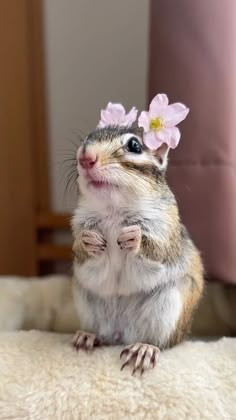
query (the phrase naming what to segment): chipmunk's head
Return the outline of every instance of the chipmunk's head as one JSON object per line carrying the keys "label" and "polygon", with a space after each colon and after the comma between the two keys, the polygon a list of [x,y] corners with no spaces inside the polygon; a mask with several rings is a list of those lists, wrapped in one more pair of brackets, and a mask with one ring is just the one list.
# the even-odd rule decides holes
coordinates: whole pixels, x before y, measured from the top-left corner
{"label": "chipmunk's head", "polygon": [[154,151],[147,148],[143,141],[143,130],[139,128],[128,128],[116,126],[110,126],[103,128],[98,128],[87,136],[77,152],[77,166],[79,175],[78,180],[80,191],[86,195],[96,195],[103,200],[107,196],[111,197],[116,194],[126,196],[132,195],[136,197],[140,197],[157,191],[159,187],[159,180],[162,179],[167,166],[168,145],[164,144],[158,149]]}
{"label": "chipmunk's head", "polygon": [[161,180],[166,169],[169,147],[176,148],[180,139],[180,131],[175,126],[186,117],[189,111],[187,107],[180,103],[169,105],[168,97],[164,94],[157,94],[150,103],[149,111],[142,111],[138,119],[138,129],[133,127],[137,117],[138,110],[134,107],[127,113],[121,104],[108,103],[106,109],[101,111],[101,117],[97,129],[88,135],[79,149],[77,155],[79,178],[79,186],[82,193],[96,195],[102,199],[115,197],[128,199],[133,196],[140,198],[160,191]]}

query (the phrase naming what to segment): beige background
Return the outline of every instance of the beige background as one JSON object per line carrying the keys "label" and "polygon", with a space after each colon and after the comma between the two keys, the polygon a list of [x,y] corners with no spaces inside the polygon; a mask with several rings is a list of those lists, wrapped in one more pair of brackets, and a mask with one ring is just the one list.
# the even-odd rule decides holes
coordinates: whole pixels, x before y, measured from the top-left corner
{"label": "beige background", "polygon": [[49,129],[50,157],[50,169],[53,209],[59,211],[67,211],[73,208],[75,204],[75,194],[70,194],[65,197],[65,183],[61,179],[64,171],[60,163],[66,156],[68,150],[74,150],[69,140],[77,141],[77,133],[81,130],[85,133],[95,127],[99,118],[100,109],[106,105],[108,101],[121,102],[128,108],[135,105],[142,110],[146,104],[147,77],[149,0],[124,0],[44,0],[45,39]]}

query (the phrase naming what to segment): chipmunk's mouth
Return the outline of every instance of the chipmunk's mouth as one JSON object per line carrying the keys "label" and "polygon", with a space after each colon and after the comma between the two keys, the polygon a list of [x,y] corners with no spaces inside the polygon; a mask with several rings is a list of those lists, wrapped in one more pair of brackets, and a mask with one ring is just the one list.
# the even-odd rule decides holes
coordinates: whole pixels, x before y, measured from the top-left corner
{"label": "chipmunk's mouth", "polygon": [[99,190],[103,189],[110,190],[116,188],[118,188],[118,186],[112,183],[106,181],[96,180],[90,180],[89,185],[93,187],[95,189],[99,189]]}
{"label": "chipmunk's mouth", "polygon": [[117,189],[119,186],[115,183],[113,183],[109,178],[109,181],[105,179],[101,175],[97,174],[94,174],[87,170],[88,171],[83,171],[83,175],[87,183],[88,187],[92,187],[93,189],[100,190],[108,190]]}

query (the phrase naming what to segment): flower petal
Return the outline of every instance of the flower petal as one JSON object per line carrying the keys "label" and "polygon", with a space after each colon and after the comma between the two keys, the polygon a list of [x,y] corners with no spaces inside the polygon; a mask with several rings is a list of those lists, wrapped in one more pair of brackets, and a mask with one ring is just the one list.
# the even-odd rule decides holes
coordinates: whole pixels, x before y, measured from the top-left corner
{"label": "flower petal", "polygon": [[112,116],[113,122],[113,124],[118,124],[118,126],[125,116],[125,108],[120,104],[111,104],[110,102],[108,110]]}
{"label": "flower petal", "polygon": [[148,149],[149,148],[151,150],[155,150],[159,148],[161,146],[162,142],[158,137],[156,132],[152,131],[148,131],[150,132],[144,133],[143,138],[144,143]]}
{"label": "flower petal", "polygon": [[164,128],[160,130],[157,134],[162,143],[166,143],[169,147],[173,149],[176,148],[179,142],[180,138],[180,132],[178,128],[176,127],[172,127],[174,128]]}
{"label": "flower petal", "polygon": [[149,108],[149,114],[151,118],[155,118],[161,116],[161,115],[166,108],[168,107],[168,102],[169,104],[168,98],[166,94],[159,94],[155,96],[151,102]]}
{"label": "flower petal", "polygon": [[125,109],[122,104],[117,103],[113,103],[109,102],[106,108],[106,110],[113,114],[120,115],[125,115]]}
{"label": "flower petal", "polygon": [[122,125],[124,125],[128,127],[129,127],[133,124],[137,117],[138,110],[134,107],[132,107],[128,114],[125,115],[122,121]]}
{"label": "flower petal", "polygon": [[162,143],[164,143],[168,144],[170,140],[171,136],[171,129],[163,128],[157,132],[157,135],[159,139],[160,139]]}
{"label": "flower petal", "polygon": [[105,110],[101,110],[101,118],[98,125],[99,128],[102,128],[106,126],[114,124],[113,123],[113,119],[112,115],[109,111]]}
{"label": "flower petal", "polygon": [[172,131],[171,132],[171,136],[168,144],[170,148],[174,149],[175,148],[178,146],[180,139],[181,135],[180,130],[176,127],[174,127],[168,130]]}
{"label": "flower petal", "polygon": [[103,122],[105,121],[100,120],[97,126],[97,128],[103,128],[107,125]]}
{"label": "flower petal", "polygon": [[105,122],[109,123],[109,122],[112,118],[112,117],[111,113],[107,110],[101,110],[101,119]]}
{"label": "flower petal", "polygon": [[137,114],[137,112],[136,108],[132,108],[130,112],[126,116],[125,109],[120,103],[116,104],[109,102],[106,108],[107,109],[101,110],[101,118],[98,125],[99,128],[103,128],[110,125],[126,125],[130,126],[136,118]]}
{"label": "flower petal", "polygon": [[142,111],[138,119],[138,126],[143,128],[145,132],[148,132],[149,131],[150,123],[149,113],[145,111]]}
{"label": "flower petal", "polygon": [[165,126],[168,127],[173,127],[175,126],[185,119],[189,112],[189,110],[184,104],[180,103],[175,103],[173,104],[168,106],[165,111],[163,117],[165,122]]}

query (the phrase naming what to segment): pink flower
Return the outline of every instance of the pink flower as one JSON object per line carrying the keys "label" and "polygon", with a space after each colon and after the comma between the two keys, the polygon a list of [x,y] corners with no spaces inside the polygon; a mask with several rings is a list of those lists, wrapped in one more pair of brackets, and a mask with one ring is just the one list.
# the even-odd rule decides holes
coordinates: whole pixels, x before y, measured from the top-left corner
{"label": "pink flower", "polygon": [[101,118],[98,125],[99,128],[102,128],[113,125],[125,126],[130,127],[136,119],[138,110],[134,107],[126,114],[125,108],[120,104],[116,104],[109,102],[105,110],[101,110]]}
{"label": "pink flower", "polygon": [[164,142],[171,148],[176,148],[179,142],[181,135],[179,129],[175,126],[185,119],[190,110],[187,107],[181,103],[176,103],[169,105],[168,97],[164,94],[157,94],[150,104],[148,112],[144,111],[140,114],[138,121],[138,125],[144,129],[144,143],[149,149],[154,150],[158,149]]}

